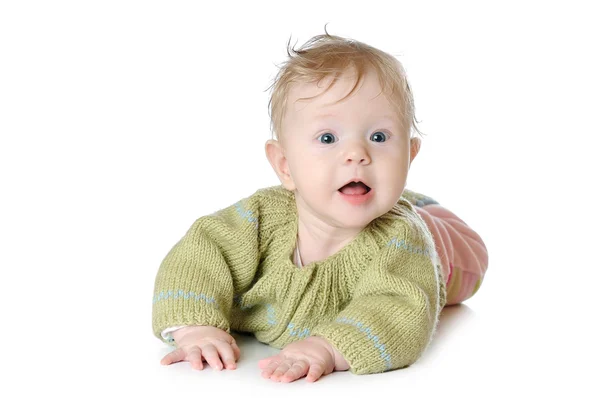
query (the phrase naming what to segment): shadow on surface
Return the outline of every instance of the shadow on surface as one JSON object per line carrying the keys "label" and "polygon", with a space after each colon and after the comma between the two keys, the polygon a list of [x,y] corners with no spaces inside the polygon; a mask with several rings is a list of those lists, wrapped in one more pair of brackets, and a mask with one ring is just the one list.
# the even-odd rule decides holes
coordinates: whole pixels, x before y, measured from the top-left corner
{"label": "shadow on surface", "polygon": [[476,318],[476,313],[465,304],[459,304],[446,307],[442,310],[436,332],[431,343],[431,345],[426,351],[424,356],[425,356],[432,351],[436,352],[439,347],[444,345],[450,337],[452,333],[458,332],[473,319]]}

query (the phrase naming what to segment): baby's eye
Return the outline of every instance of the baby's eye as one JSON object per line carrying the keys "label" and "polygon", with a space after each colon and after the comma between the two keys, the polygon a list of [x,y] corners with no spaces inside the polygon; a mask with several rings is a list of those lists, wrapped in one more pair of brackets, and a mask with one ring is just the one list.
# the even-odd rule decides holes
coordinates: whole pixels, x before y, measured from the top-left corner
{"label": "baby's eye", "polygon": [[327,144],[331,144],[335,142],[335,137],[333,134],[329,133],[326,133],[319,136],[318,139],[321,143]]}
{"label": "baby's eye", "polygon": [[381,132],[376,132],[372,134],[370,139],[373,141],[378,142],[382,142],[386,141],[387,137],[385,133]]}

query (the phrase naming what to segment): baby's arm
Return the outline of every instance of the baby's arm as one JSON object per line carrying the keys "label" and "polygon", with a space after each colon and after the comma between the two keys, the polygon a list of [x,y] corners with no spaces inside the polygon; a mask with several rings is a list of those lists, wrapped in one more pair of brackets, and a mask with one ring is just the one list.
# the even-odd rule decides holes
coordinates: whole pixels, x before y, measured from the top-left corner
{"label": "baby's arm", "polygon": [[[174,339],[167,340],[169,344],[181,346],[177,341],[176,334],[188,334],[190,327],[197,326],[219,328],[227,337],[230,330],[229,317],[235,292],[250,284],[257,269],[260,256],[258,245],[258,203],[250,197],[234,205],[209,216],[202,217],[196,221],[181,240],[172,248],[163,261],[156,277],[153,305],[153,330],[156,337],[161,338],[175,328],[184,327],[173,332]],[[196,333],[191,340],[201,340]],[[182,357],[180,352],[170,358]]]}
{"label": "baby's arm", "polygon": [[333,321],[322,323],[313,328],[311,335],[323,337],[344,357],[353,373],[358,374],[376,373],[408,366],[417,360],[429,344],[438,321],[439,312],[445,303],[445,288],[433,242],[423,222],[412,210],[412,219],[387,231],[387,244],[382,247],[379,254],[366,269],[354,289],[352,300],[338,315]]}

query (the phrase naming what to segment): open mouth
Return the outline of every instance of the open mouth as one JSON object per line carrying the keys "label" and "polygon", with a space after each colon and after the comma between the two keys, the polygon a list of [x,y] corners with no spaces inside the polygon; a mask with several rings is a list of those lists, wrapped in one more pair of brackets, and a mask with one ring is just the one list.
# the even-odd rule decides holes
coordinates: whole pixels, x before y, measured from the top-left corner
{"label": "open mouth", "polygon": [[362,182],[360,181],[352,181],[339,189],[338,191],[346,195],[364,195],[370,192],[371,188]]}

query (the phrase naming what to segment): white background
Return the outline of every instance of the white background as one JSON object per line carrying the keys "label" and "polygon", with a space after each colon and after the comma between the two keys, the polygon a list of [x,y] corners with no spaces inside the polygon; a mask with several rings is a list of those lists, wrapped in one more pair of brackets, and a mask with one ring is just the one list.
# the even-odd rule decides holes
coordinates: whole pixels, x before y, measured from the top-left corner
{"label": "white background", "polygon": [[[275,393],[288,396],[333,392],[352,396],[385,393],[401,396],[468,396],[557,392],[596,397],[598,365],[598,216],[596,212],[600,91],[597,13],[590,2],[378,1],[306,1],[298,2],[226,2],[200,6],[200,2],[154,1],[0,2],[0,277],[1,396],[22,396],[55,392],[68,396],[206,396]],[[408,188],[432,196],[471,225],[485,240],[490,256],[489,270],[480,292],[462,306],[445,311],[437,338],[422,358],[409,369],[368,376],[335,373],[312,385],[301,380],[289,385],[262,380],[256,361],[277,351],[248,338],[238,338],[243,354],[237,371],[194,371],[186,364],[161,367],[158,360],[170,350],[151,334],[151,306],[154,278],[162,258],[197,217],[229,205],[262,187],[279,183],[264,156],[264,142],[270,138],[267,89],[285,57],[288,38],[298,46],[325,29],[330,33],[360,40],[397,56],[406,68],[415,99],[420,129],[427,134],[409,175]]]}

